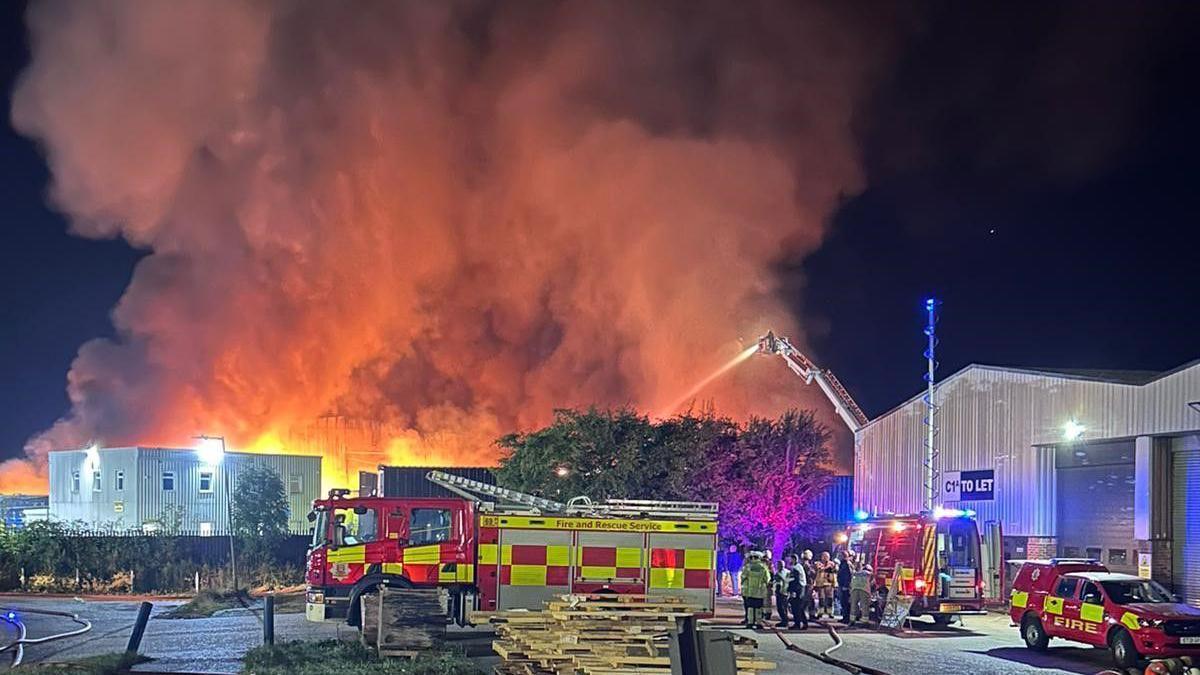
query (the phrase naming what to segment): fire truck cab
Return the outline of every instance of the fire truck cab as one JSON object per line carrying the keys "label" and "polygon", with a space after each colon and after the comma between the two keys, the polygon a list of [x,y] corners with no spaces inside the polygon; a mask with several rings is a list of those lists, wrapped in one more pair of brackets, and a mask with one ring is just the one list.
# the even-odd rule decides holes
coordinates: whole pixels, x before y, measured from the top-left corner
{"label": "fire truck cab", "polygon": [[979,532],[971,512],[939,508],[929,514],[865,516],[847,532],[848,547],[873,568],[875,576],[873,582],[876,587],[888,587],[899,563],[901,578],[900,591],[913,599],[909,612],[910,616],[929,615],[938,625],[946,625],[957,615],[985,613],[982,582]]}
{"label": "fire truck cab", "polygon": [[1200,609],[1181,603],[1157,582],[1126,574],[1111,573],[1099,561],[1087,559],[1053,559],[1048,561],[1024,561],[1016,577],[1011,595],[1010,618],[1017,625],[1027,646],[1038,651],[1046,649],[1051,638],[1060,638],[1109,649],[1116,665],[1123,669],[1136,666],[1144,656],[1159,657],[1200,656]]}
{"label": "fire truck cab", "polygon": [[447,589],[450,618],[460,625],[467,625],[472,610],[538,609],[543,601],[567,593],[661,594],[681,597],[710,613],[715,602],[716,503],[620,500],[595,503],[580,497],[565,504],[435,471],[427,478],[463,498],[351,498],[347,490],[332,490],[328,499],[315,501],[310,518],[315,527],[306,565],[306,617],[314,621],[343,618],[356,625],[361,597],[382,587]]}

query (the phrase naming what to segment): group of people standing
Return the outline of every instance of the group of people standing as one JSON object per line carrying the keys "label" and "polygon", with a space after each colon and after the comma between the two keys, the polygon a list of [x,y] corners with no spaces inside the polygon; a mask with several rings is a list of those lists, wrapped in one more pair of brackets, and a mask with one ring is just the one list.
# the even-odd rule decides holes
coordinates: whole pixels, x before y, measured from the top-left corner
{"label": "group of people standing", "polygon": [[768,554],[758,551],[750,551],[736,578],[735,593],[740,590],[745,610],[745,626],[761,628],[769,617],[772,598],[779,620],[776,627],[785,628],[789,626],[794,629],[807,629],[809,622],[825,617],[835,619],[835,605],[841,611],[841,622],[850,625],[871,617],[871,596],[873,589],[873,570],[870,564],[856,559],[853,553],[842,550],[836,563],[828,552],[823,552],[816,560],[809,549],[799,554],[790,554],[771,565]]}

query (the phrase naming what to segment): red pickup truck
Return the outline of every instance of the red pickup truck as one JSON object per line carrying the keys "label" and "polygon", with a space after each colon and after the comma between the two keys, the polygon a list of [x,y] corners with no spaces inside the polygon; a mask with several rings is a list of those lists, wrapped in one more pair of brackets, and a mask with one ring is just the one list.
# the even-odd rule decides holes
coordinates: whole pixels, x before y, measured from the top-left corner
{"label": "red pickup truck", "polygon": [[1115,663],[1122,668],[1134,667],[1145,657],[1161,658],[1188,655],[1200,657],[1200,609],[1182,603],[1157,582],[1126,574],[1111,573],[1098,560],[1054,559],[1049,561],[1028,561],[1023,564],[1014,581],[1010,604],[1010,618],[1019,628],[1026,644],[1030,649],[1045,650],[1051,638],[1061,638],[1110,649]]}

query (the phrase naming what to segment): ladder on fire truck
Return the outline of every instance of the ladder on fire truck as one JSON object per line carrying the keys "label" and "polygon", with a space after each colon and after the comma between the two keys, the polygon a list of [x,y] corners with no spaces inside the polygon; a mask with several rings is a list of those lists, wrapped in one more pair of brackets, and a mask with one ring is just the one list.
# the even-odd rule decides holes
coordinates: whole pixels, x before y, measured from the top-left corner
{"label": "ladder on fire truck", "polygon": [[425,476],[428,480],[460,496],[480,503],[480,495],[549,513],[595,516],[633,516],[701,520],[716,520],[719,508],[717,503],[703,502],[653,500],[610,499],[598,504],[586,497],[576,497],[564,503],[493,485],[440,471],[431,471]]}
{"label": "ladder on fire truck", "polygon": [[759,353],[780,355],[793,372],[803,378],[806,384],[811,384],[815,381],[824,394],[833,404],[837,413],[852,431],[857,431],[867,424],[869,419],[831,370],[822,370],[805,355],[793,346],[787,338],[778,336],[769,331],[758,343]]}

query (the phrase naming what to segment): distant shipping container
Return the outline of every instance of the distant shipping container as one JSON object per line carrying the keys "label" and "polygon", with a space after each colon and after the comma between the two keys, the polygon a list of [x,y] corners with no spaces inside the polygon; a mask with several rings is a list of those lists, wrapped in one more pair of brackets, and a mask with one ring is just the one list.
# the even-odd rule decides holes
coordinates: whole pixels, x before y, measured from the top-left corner
{"label": "distant shipping container", "polygon": [[394,498],[400,497],[413,498],[455,498],[459,496],[427,480],[426,475],[431,471],[441,471],[488,484],[495,485],[496,481],[491,469],[482,467],[407,467],[381,466],[379,471],[380,481],[378,488],[380,496]]}
{"label": "distant shipping container", "polygon": [[851,521],[854,513],[853,502],[853,476],[834,476],[830,486],[817,499],[813,505],[813,509],[822,515],[825,523],[845,523]]}

